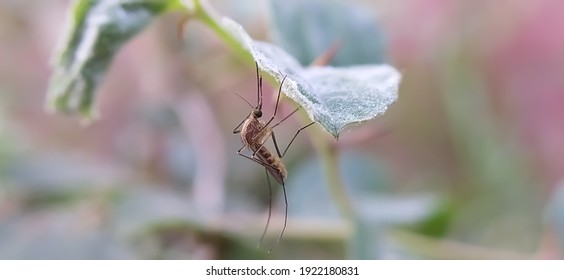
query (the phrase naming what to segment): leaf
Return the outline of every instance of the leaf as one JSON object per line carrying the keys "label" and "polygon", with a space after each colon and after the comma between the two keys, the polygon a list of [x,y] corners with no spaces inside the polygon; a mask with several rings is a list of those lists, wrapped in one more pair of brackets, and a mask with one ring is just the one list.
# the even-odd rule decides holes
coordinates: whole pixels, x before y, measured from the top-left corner
{"label": "leaf", "polygon": [[67,21],[67,29],[62,38],[61,43],[53,59],[54,72],[51,78],[48,94],[47,105],[49,109],[69,113],[79,113],[87,119],[93,117],[93,109],[94,95],[97,88],[102,81],[113,58],[122,45],[145,28],[155,17],[168,10],[181,7],[181,3],[177,0],[77,0],[70,10]]}
{"label": "leaf", "polygon": [[[444,204],[438,197],[429,194],[403,195],[396,195],[389,193],[392,189],[388,173],[384,167],[372,158],[354,153],[344,153],[339,159],[339,168],[347,193],[356,210],[357,217],[352,221],[353,229],[352,235],[347,240],[347,250],[349,258],[358,259],[397,258],[411,257],[401,246],[389,238],[387,231],[392,228],[416,225],[435,217]],[[320,220],[333,221],[342,219],[325,181],[318,179],[327,177],[320,161],[312,158],[289,171],[296,171],[287,180],[286,185],[289,204],[288,213],[291,218],[314,218]],[[279,197],[278,203],[282,206],[284,201]]]}
{"label": "leaf", "polygon": [[283,91],[288,97],[298,103],[307,113],[310,118],[320,124],[337,139],[344,127],[350,124],[366,121],[384,113],[390,105],[397,100],[399,83],[402,75],[391,66],[383,64],[379,65],[363,65],[338,68],[332,67],[317,67],[305,68],[293,57],[277,46],[264,42],[254,41],[241,26],[228,18],[223,18],[222,25],[241,45],[245,50],[249,52],[262,70],[279,82],[286,78],[283,85]]}
{"label": "leaf", "polygon": [[199,216],[189,198],[185,193],[172,190],[161,190],[153,188],[141,188],[124,192],[123,199],[116,205],[115,216],[117,228],[117,232],[125,236],[129,236],[141,231],[149,229],[156,226],[168,224],[179,224],[197,227],[202,227],[203,219]]}
{"label": "leaf", "polygon": [[415,255],[408,249],[410,248],[399,243],[390,236],[389,229],[385,225],[379,224],[374,224],[366,223],[360,220],[355,220],[353,235],[348,239],[347,246],[347,255],[348,259],[415,259]]}
{"label": "leaf", "polygon": [[[326,181],[319,179],[326,177],[325,171],[322,167],[322,163],[319,158],[312,158],[302,161],[298,166],[290,170],[291,175],[286,182],[286,186],[288,194],[288,200],[292,203],[288,210],[290,216],[329,219],[340,219],[341,217],[328,189]],[[386,173],[373,159],[353,153],[344,153],[339,160],[339,167],[345,184],[348,188],[348,192],[354,197],[377,196],[383,193],[389,188],[388,177]],[[283,200],[277,201],[282,204]]]}
{"label": "leaf", "polygon": [[[344,153],[339,160],[339,168],[347,191],[360,217],[364,222],[391,225],[406,225],[421,222],[441,210],[442,203],[438,198],[432,195],[395,195],[390,193],[391,187],[388,173],[383,166],[371,158],[354,153]],[[320,160],[311,158],[290,171],[296,170],[288,179],[286,185],[289,200],[292,204],[288,211],[290,216],[305,217],[312,217],[328,219],[336,219],[341,218],[332,198],[325,181],[318,179],[326,177]],[[284,203],[281,199],[278,203]]]}
{"label": "leaf", "polygon": [[108,161],[100,160],[95,160],[67,153],[59,152],[50,152],[46,153],[29,155],[23,155],[6,164],[2,169],[6,174],[3,179],[11,184],[15,186],[12,191],[33,195],[48,196],[46,195],[78,193],[104,190],[126,180],[128,173],[123,166]]}
{"label": "leaf", "polygon": [[73,210],[63,209],[42,209],[38,211],[31,211],[8,217],[4,217],[0,226],[0,259],[109,259],[131,259],[135,257],[124,240],[119,238],[110,228],[94,226],[91,219],[86,218],[99,213],[87,215],[82,211],[77,211],[75,207]]}
{"label": "leaf", "polygon": [[304,65],[308,65],[335,44],[338,48],[335,56],[330,64],[334,66],[343,66],[359,64],[381,63],[385,61],[385,38],[373,16],[366,9],[338,0],[271,0],[270,5],[272,24],[270,32],[275,43],[285,49]]}

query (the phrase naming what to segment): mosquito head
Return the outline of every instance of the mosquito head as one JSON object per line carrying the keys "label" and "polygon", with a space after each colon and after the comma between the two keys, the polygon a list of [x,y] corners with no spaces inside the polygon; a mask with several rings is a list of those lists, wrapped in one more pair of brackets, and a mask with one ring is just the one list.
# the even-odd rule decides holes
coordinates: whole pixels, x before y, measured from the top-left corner
{"label": "mosquito head", "polygon": [[252,113],[255,118],[261,118],[262,116],[262,111],[258,108],[254,108],[256,109],[253,109]]}

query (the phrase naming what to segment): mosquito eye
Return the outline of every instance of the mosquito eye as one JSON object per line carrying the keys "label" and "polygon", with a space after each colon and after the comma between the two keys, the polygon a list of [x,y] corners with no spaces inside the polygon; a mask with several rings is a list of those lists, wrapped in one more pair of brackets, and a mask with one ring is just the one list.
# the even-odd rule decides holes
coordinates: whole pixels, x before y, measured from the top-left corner
{"label": "mosquito eye", "polygon": [[258,110],[255,110],[254,113],[255,117],[259,118],[262,117],[262,111]]}

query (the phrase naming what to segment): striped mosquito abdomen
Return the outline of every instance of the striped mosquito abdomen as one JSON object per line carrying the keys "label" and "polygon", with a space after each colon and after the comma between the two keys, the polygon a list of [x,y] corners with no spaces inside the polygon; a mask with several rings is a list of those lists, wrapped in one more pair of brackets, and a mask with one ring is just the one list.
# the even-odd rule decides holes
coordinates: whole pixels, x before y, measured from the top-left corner
{"label": "striped mosquito abdomen", "polygon": [[275,178],[278,183],[283,184],[287,176],[287,171],[285,167],[280,158],[276,155],[270,152],[267,148],[263,146],[260,148],[256,146],[251,148],[254,151],[256,151],[256,153],[261,160],[268,164],[267,169],[271,175]]}

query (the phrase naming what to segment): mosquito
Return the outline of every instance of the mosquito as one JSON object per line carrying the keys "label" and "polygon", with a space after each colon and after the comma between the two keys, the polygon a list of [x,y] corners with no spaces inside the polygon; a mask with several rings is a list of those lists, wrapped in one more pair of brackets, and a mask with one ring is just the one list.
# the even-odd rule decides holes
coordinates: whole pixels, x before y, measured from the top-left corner
{"label": "mosquito", "polygon": [[[264,167],[267,179],[269,191],[269,199],[268,218],[259,242],[260,247],[267,231],[270,222],[272,210],[272,191],[270,183],[269,173],[282,187],[285,205],[285,214],[283,227],[274,246],[268,250],[269,254],[280,241],[286,228],[288,211],[288,204],[285,186],[285,180],[287,177],[287,171],[281,159],[286,153],[293,142],[301,131],[316,123],[312,122],[297,130],[293,137],[281,154],[273,129],[282,123],[299,110],[300,106],[284,118],[273,125],[269,126],[277,115],[278,107],[283,84],[287,76],[282,79],[278,92],[276,103],[272,117],[266,123],[260,119],[263,115],[262,108],[263,103],[262,80],[262,76],[259,72],[258,64],[255,61],[257,81],[257,105],[253,106],[245,99],[241,96],[234,93],[246,102],[252,109],[249,115],[233,130],[233,134],[239,134],[244,145],[237,152],[237,154],[254,162]],[[264,145],[268,138],[271,138],[275,148],[276,154],[269,151]],[[251,150],[253,155],[249,156],[241,152],[246,149]]]}

